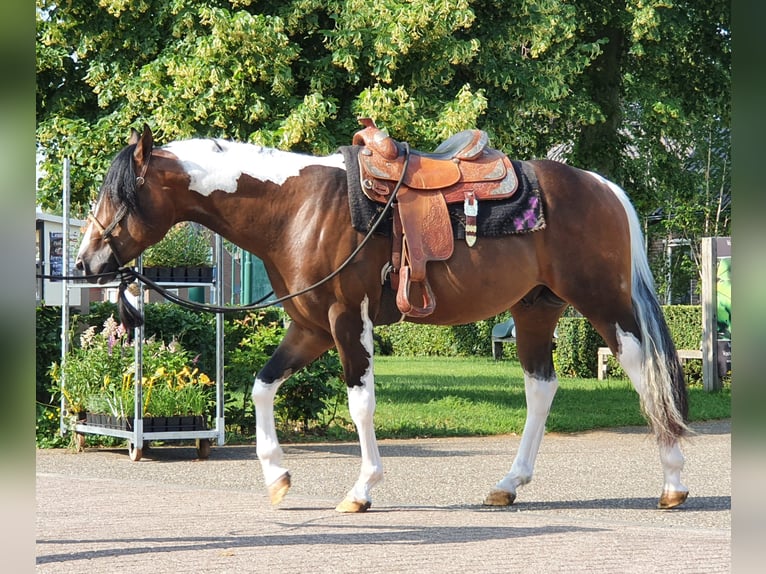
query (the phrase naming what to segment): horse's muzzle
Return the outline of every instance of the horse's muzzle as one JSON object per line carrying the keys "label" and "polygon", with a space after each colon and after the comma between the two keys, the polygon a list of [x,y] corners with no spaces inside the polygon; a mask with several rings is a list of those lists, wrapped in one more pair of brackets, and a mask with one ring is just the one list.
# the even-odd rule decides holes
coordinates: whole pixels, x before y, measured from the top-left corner
{"label": "horse's muzzle", "polygon": [[84,277],[89,283],[100,284],[108,283],[114,280],[117,274],[116,272],[118,267],[111,257],[98,269],[92,269],[85,260],[78,256],[75,262],[75,267],[84,273]]}

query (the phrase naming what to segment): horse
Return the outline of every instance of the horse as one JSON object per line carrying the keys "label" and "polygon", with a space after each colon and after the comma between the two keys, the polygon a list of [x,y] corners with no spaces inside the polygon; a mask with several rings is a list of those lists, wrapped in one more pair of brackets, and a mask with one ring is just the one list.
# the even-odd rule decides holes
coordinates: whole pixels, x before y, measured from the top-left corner
{"label": "horse", "polygon": [[162,237],[176,223],[189,220],[203,225],[262,259],[276,297],[300,293],[282,303],[291,320],[283,339],[254,380],[252,395],[256,417],[256,451],[271,502],[279,505],[291,486],[291,475],[285,465],[274,422],[274,398],[280,386],[288,377],[333,347],[338,351],[346,384],[349,409],[361,445],[361,469],[355,483],[335,508],[340,512],[365,512],[372,504],[371,490],[384,476],[374,426],[373,327],[403,320],[421,324],[456,325],[487,319],[509,309],[515,322],[518,358],[523,369],[527,412],[519,447],[508,473],[490,488],[483,505],[506,506],[514,503],[519,488],[530,482],[551,405],[559,384],[553,363],[554,328],[569,304],[587,318],[605,341],[639,394],[642,410],[657,441],[664,481],[657,508],[668,509],[683,504],[689,493],[681,478],[685,459],[679,443],[689,433],[687,396],[682,368],[658,301],[644,248],[639,218],[623,189],[597,174],[548,159],[522,162],[537,180],[546,225],[533,233],[478,238],[474,246],[457,241],[449,258],[428,263],[428,276],[436,306],[426,317],[406,315],[399,310],[393,288],[382,277],[390,266],[392,237],[379,232],[367,237],[351,225],[348,174],[359,167],[348,163],[341,152],[316,156],[220,139],[186,139],[155,147],[151,129],[145,124],[141,133],[132,128],[129,143],[112,160],[83,233],[75,265],[93,282],[104,282]]}

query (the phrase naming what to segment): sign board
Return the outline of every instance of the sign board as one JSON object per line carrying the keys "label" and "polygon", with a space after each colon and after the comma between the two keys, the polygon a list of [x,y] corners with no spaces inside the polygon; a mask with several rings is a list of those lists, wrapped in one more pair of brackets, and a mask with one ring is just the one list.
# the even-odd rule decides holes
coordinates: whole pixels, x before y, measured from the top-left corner
{"label": "sign board", "polygon": [[[80,228],[85,222],[81,220],[71,219],[69,224],[68,265],[64,265],[63,255],[64,247],[63,217],[44,213],[37,211],[36,216],[36,273],[42,275],[63,275],[66,267],[71,275],[75,269],[74,264],[80,240]],[[42,279],[36,277],[36,299],[39,304],[52,305],[61,305],[63,301],[63,282],[55,279]],[[81,289],[70,289],[69,298],[70,305],[81,305]]]}
{"label": "sign board", "polygon": [[721,380],[731,369],[731,334],[732,330],[731,313],[731,269],[732,261],[730,237],[718,237],[714,238],[702,238],[702,262],[703,368],[703,383],[706,390],[716,390],[721,388]]}

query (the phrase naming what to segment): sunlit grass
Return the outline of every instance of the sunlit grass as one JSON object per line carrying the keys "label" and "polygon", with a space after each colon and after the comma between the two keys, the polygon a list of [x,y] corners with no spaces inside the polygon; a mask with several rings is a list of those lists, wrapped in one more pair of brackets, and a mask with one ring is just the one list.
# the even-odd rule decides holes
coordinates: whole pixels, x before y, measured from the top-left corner
{"label": "sunlit grass", "polygon": [[[522,433],[525,415],[525,402],[523,372],[518,362],[476,358],[389,357],[381,356],[375,359],[377,409],[375,419],[376,433],[379,438],[442,437]],[[576,432],[598,428],[647,424],[640,411],[638,397],[628,380],[619,379],[607,380],[562,378],[546,427],[548,432]],[[727,418],[731,416],[731,396],[729,388],[717,393],[708,393],[700,388],[690,388],[691,421]],[[352,429],[335,428],[329,433],[336,438],[354,438],[345,431]],[[347,409],[340,409],[340,420],[350,421]]]}

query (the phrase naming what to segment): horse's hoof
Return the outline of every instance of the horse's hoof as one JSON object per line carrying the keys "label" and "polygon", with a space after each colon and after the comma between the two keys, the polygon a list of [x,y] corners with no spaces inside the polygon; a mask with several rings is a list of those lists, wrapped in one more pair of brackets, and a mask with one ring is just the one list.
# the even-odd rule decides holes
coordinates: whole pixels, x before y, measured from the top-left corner
{"label": "horse's hoof", "polygon": [[664,491],[657,506],[660,509],[671,509],[681,505],[685,502],[688,496],[688,492],[674,491]]}
{"label": "horse's hoof", "polygon": [[341,513],[362,513],[368,510],[371,505],[371,501],[365,501],[357,500],[346,498],[342,502],[338,504],[335,510]]}
{"label": "horse's hoof", "polygon": [[289,472],[287,472],[269,486],[268,490],[272,506],[273,505],[278,505],[283,499],[291,485],[291,480]]}
{"label": "horse's hoof", "polygon": [[511,506],[515,500],[515,494],[504,490],[497,489],[493,489],[484,500],[483,504],[487,506]]}

